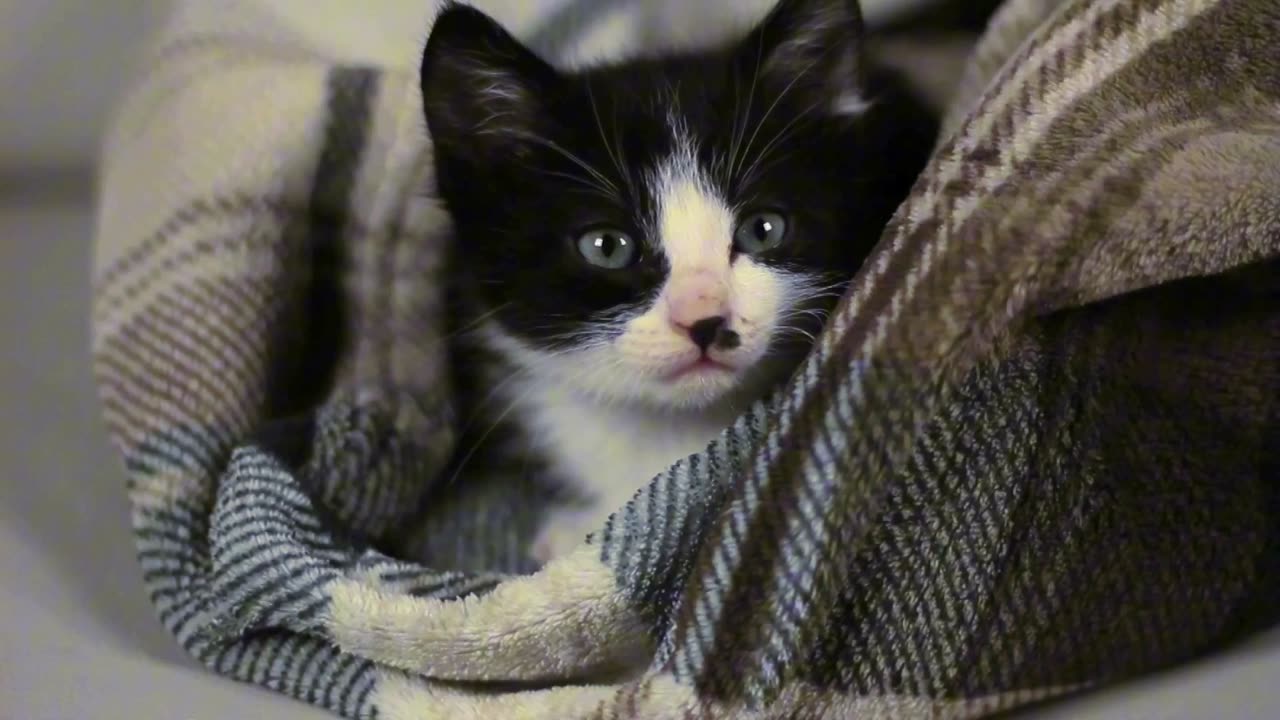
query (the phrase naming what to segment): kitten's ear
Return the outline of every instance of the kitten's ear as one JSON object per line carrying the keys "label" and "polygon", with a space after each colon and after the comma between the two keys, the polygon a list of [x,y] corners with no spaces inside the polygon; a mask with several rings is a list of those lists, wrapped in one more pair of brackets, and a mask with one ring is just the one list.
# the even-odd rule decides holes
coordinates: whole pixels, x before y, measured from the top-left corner
{"label": "kitten's ear", "polygon": [[437,17],[425,47],[420,68],[420,84],[427,126],[435,145],[477,161],[489,160],[520,151],[529,136],[537,134],[545,122],[547,93],[557,77],[557,72],[485,13],[466,5],[449,1]]}
{"label": "kitten's ear", "polygon": [[852,116],[862,114],[870,104],[865,94],[864,28],[858,0],[781,0],[741,45],[744,60],[774,92],[804,93],[817,102],[828,102],[829,111],[836,115]]}

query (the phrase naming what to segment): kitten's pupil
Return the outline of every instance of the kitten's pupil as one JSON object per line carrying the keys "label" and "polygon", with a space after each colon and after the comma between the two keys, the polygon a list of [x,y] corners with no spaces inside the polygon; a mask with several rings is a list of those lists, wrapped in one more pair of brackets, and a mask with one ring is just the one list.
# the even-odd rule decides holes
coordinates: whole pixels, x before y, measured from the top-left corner
{"label": "kitten's pupil", "polygon": [[595,244],[605,258],[613,258],[615,254],[626,243],[625,239],[619,237],[615,235],[606,233],[599,236],[596,240]]}
{"label": "kitten's pupil", "polygon": [[775,226],[772,222],[765,218],[758,218],[754,224],[754,233],[757,241],[763,244],[768,238]]}
{"label": "kitten's pupil", "polygon": [[618,230],[591,230],[578,237],[578,251],[589,264],[602,268],[614,270],[626,267],[634,261],[637,254],[635,245],[627,235]]}

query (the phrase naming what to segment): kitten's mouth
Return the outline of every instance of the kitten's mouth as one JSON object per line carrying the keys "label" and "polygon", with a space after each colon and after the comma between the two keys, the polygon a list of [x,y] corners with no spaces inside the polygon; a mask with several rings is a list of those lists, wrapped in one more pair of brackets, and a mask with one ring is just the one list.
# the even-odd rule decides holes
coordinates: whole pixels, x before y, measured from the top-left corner
{"label": "kitten's mouth", "polygon": [[736,368],[707,356],[703,356],[696,360],[680,367],[665,376],[668,381],[674,381],[698,375],[717,375],[736,372]]}

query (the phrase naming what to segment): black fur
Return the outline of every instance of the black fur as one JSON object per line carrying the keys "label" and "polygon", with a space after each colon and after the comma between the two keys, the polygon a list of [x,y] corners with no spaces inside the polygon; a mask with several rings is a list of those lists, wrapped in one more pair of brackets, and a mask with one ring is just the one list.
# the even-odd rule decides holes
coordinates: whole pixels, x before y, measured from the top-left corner
{"label": "black fur", "polygon": [[[458,280],[512,333],[543,347],[567,342],[605,313],[653,298],[667,271],[655,238],[644,237],[645,220],[655,211],[643,189],[647,173],[672,150],[669,118],[674,114],[696,141],[704,167],[727,155],[736,135],[756,139],[734,174],[713,172],[730,203],[779,211],[789,219],[789,241],[757,258],[847,280],[857,270],[925,162],[936,131],[935,119],[890,74],[869,66],[863,56],[860,13],[854,0],[785,0],[741,42],[705,52],[667,54],[573,72],[559,72],[529,51],[491,19],[466,5],[449,4],[437,19],[422,59],[421,80],[427,124],[434,141],[439,190],[456,223]],[[603,225],[623,229],[641,244],[641,258],[630,268],[608,271],[585,263],[573,243],[585,228]],[[836,93],[853,86],[874,103],[865,114],[852,118],[827,111]],[[602,191],[587,171],[551,146],[568,149],[620,190],[617,196]],[[778,134],[785,133],[751,178],[743,173]]]}

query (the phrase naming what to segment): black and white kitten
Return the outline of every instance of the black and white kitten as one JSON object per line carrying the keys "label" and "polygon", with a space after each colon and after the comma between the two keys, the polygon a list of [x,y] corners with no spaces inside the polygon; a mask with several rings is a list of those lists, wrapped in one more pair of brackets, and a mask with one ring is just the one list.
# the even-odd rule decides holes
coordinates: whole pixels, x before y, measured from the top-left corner
{"label": "black and white kitten", "polygon": [[859,9],[855,0],[784,0],[742,40],[717,49],[675,52],[571,72],[553,69],[482,12],[452,3],[437,17],[423,56],[421,82],[427,124],[434,143],[438,188],[455,222],[456,298],[468,348],[458,363],[477,391],[478,431],[463,438],[467,458],[484,457],[487,438],[524,436],[539,468],[584,500],[548,519],[534,552],[543,561],[578,545],[649,480],[683,456],[700,451],[749,404],[788,376],[924,164],[936,130],[935,121],[891,75],[868,65]]}

